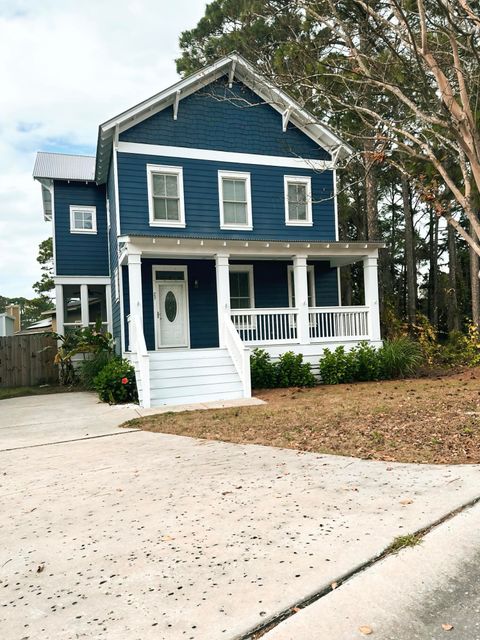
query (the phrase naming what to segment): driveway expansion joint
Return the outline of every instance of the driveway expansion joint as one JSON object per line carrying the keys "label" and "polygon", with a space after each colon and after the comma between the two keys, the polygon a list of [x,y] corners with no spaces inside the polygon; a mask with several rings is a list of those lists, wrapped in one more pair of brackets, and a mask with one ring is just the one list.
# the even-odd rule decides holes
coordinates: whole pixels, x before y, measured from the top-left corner
{"label": "driveway expansion joint", "polygon": [[119,436],[130,433],[138,433],[142,431],[141,429],[131,429],[127,430],[125,429],[116,433],[109,433],[89,436],[89,435],[82,437],[70,439],[60,440],[52,442],[48,442],[9,448],[0,449],[0,454],[3,453],[21,450],[28,449],[43,447],[47,447],[53,445],[67,444],[67,443],[104,438],[115,436]]}
{"label": "driveway expansion joint", "polygon": [[[371,567],[391,555],[395,555],[397,552],[391,550],[389,545],[383,551],[332,581],[314,594],[294,603],[282,612],[247,632],[246,634],[232,638],[232,640],[258,640],[274,629],[280,624],[302,610],[321,599],[333,591],[332,584],[336,583],[335,590],[339,589],[350,580],[354,577],[366,571]],[[446,514],[429,525],[414,532],[412,535],[422,538],[429,533],[457,515],[473,507],[480,502],[480,495]]]}

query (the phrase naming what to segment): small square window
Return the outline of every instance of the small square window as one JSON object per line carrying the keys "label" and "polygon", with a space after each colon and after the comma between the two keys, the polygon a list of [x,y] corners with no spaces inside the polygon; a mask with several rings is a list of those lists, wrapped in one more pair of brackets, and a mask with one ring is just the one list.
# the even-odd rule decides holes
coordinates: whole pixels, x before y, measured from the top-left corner
{"label": "small square window", "polygon": [[70,231],[73,233],[97,233],[96,212],[96,207],[90,206],[80,206],[72,205],[70,208]]}
{"label": "small square window", "polygon": [[312,226],[312,206],[311,177],[305,177],[285,176],[284,180],[285,188],[285,219],[287,225]]}
{"label": "small square window", "polygon": [[246,173],[237,173],[225,171],[219,171],[220,223],[222,229],[252,229],[251,197],[250,192],[250,174]]}
{"label": "small square window", "polygon": [[150,225],[155,226],[185,226],[182,169],[181,167],[163,167],[159,165],[147,165],[147,174],[149,201]]}

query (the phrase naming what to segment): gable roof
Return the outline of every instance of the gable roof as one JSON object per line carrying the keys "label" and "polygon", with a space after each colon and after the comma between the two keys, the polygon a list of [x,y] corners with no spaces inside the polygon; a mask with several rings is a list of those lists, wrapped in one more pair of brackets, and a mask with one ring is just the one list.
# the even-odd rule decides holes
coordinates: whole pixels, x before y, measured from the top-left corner
{"label": "gable roof", "polygon": [[164,109],[173,105],[175,111],[180,100],[193,93],[224,75],[228,75],[231,83],[235,77],[251,89],[276,110],[283,115],[284,122],[291,122],[335,157],[348,155],[352,153],[351,147],[345,143],[331,130],[319,121],[296,101],[257,71],[247,60],[237,53],[232,53],[178,82],[170,87],[103,123],[99,126],[95,172],[95,180],[99,183],[106,182],[111,150],[116,135]]}
{"label": "gable roof", "polygon": [[38,152],[35,163],[33,173],[33,177],[37,179],[62,179],[76,181],[95,181],[95,157],[45,152]]}

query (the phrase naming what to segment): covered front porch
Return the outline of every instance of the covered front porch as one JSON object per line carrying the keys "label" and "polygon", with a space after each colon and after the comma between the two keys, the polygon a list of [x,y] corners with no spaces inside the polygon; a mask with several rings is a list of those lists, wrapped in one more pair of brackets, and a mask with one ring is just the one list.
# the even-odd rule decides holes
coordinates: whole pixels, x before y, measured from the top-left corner
{"label": "covered front porch", "polygon": [[[264,347],[275,357],[288,350],[302,353],[315,366],[325,347],[343,344],[348,348],[362,340],[380,344],[377,268],[378,243],[296,243],[150,238],[123,238],[120,260],[122,267],[124,327],[123,350],[137,363],[141,389],[147,389],[152,361],[160,371],[164,362],[165,377],[169,375],[168,368],[181,352],[188,352],[184,359],[190,370],[189,381],[194,388],[193,368],[202,355],[202,376],[209,372],[208,358],[224,358],[221,371],[212,364],[211,371],[220,376],[223,372],[232,374],[230,382],[234,382],[233,373],[225,368],[230,358],[243,397],[250,397],[249,358],[251,348]],[[342,307],[339,268],[357,261],[363,262],[364,286],[364,305]],[[223,379],[217,377],[214,386]]]}

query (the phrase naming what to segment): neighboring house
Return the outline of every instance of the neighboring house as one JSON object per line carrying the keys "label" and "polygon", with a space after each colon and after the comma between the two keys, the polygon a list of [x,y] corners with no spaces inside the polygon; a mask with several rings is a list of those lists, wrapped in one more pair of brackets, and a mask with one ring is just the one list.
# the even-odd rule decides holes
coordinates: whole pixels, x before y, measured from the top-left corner
{"label": "neighboring house", "polygon": [[15,318],[7,313],[0,313],[0,337],[14,336],[15,331]]}
{"label": "neighboring house", "polygon": [[[250,397],[249,354],[252,347],[266,348],[274,358],[288,350],[303,353],[307,360],[316,364],[325,346],[351,346],[362,340],[380,344],[377,273],[378,243],[339,242],[335,188],[337,160],[350,153],[349,147],[291,98],[257,73],[240,55],[232,54],[100,125],[96,157],[38,153],[33,176],[41,183],[45,219],[53,220],[57,327],[60,333],[73,326],[93,324],[99,316],[114,335],[117,351],[135,364],[142,406]],[[364,265],[365,306],[341,307],[339,267],[358,261]]]}

